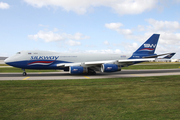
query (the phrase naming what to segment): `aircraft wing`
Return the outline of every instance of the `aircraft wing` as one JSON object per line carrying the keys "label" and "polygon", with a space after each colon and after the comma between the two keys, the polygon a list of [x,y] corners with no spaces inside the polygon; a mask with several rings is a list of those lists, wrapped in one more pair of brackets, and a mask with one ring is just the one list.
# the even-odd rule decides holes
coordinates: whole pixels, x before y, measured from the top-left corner
{"label": "aircraft wing", "polygon": [[100,61],[85,62],[79,63],[67,63],[57,64],[57,67],[62,67],[77,66],[84,66],[85,67],[96,66],[104,64],[116,64],[125,65],[134,64],[134,62],[141,62],[152,61],[156,59],[154,58],[145,58],[141,59],[134,59],[120,60],[114,60]]}

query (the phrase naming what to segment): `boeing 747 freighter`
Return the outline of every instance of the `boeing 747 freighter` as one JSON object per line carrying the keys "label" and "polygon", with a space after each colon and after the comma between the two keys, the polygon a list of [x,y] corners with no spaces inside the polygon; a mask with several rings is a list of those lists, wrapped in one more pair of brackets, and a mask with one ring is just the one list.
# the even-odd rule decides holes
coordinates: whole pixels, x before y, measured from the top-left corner
{"label": "boeing 747 freighter", "polygon": [[154,53],[156,49],[158,41],[160,35],[158,34],[153,34],[149,39],[136,50],[133,54],[129,55],[121,54],[123,55],[117,54],[95,54],[85,53],[87,54],[81,53],[77,54],[73,53],[61,53],[45,51],[33,51],[35,50],[29,51],[23,51],[19,52],[15,55],[6,59],[5,62],[7,64],[18,68],[22,68],[24,77],[27,73],[25,71],[25,69],[57,69],[67,71],[72,74],[80,74],[85,73],[92,74],[96,74],[96,71],[107,72],[112,72],[121,71],[121,67],[123,67],[143,62],[147,61],[151,61],[158,57],[159,56],[171,54],[172,53],[169,53],[158,55]]}

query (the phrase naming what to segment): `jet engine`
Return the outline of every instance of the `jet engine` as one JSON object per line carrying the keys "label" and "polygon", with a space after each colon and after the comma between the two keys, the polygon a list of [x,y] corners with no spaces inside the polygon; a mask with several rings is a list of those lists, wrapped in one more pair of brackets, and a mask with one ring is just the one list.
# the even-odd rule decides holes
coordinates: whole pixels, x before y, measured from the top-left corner
{"label": "jet engine", "polygon": [[78,74],[87,73],[88,71],[89,70],[85,67],[79,66],[70,66],[69,69],[69,73],[74,74]]}
{"label": "jet engine", "polygon": [[101,72],[112,72],[121,71],[121,67],[115,64],[102,64],[101,68]]}

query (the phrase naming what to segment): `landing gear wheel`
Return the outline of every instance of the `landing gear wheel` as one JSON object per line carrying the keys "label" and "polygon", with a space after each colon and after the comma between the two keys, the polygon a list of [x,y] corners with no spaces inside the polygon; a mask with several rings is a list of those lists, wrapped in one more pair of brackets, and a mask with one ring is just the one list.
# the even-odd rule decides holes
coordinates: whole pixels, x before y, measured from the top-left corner
{"label": "landing gear wheel", "polygon": [[22,69],[23,71],[23,76],[26,76],[27,74],[25,70],[26,69]]}
{"label": "landing gear wheel", "polygon": [[96,73],[93,69],[89,68],[88,70],[88,74],[91,75],[95,75]]}
{"label": "landing gear wheel", "polygon": [[28,74],[25,72],[23,72],[23,76],[26,76]]}
{"label": "landing gear wheel", "polygon": [[94,72],[93,75],[96,75],[96,72]]}

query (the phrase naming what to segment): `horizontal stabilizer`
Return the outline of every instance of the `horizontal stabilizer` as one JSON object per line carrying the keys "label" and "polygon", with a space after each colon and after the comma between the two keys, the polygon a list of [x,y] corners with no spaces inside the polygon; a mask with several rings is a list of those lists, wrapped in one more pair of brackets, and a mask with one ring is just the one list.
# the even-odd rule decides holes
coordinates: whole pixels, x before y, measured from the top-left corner
{"label": "horizontal stabilizer", "polygon": [[[142,58],[156,58],[160,56],[164,56],[165,55],[169,56],[169,55],[172,55],[171,58],[175,53],[165,53],[166,54],[152,55],[152,56],[147,56]],[[168,59],[170,59],[169,57]],[[166,58],[164,57],[166,59]],[[173,54],[173,55],[172,54]]]}
{"label": "horizontal stabilizer", "polygon": [[161,59],[170,59],[177,53],[172,53],[168,55]]}

